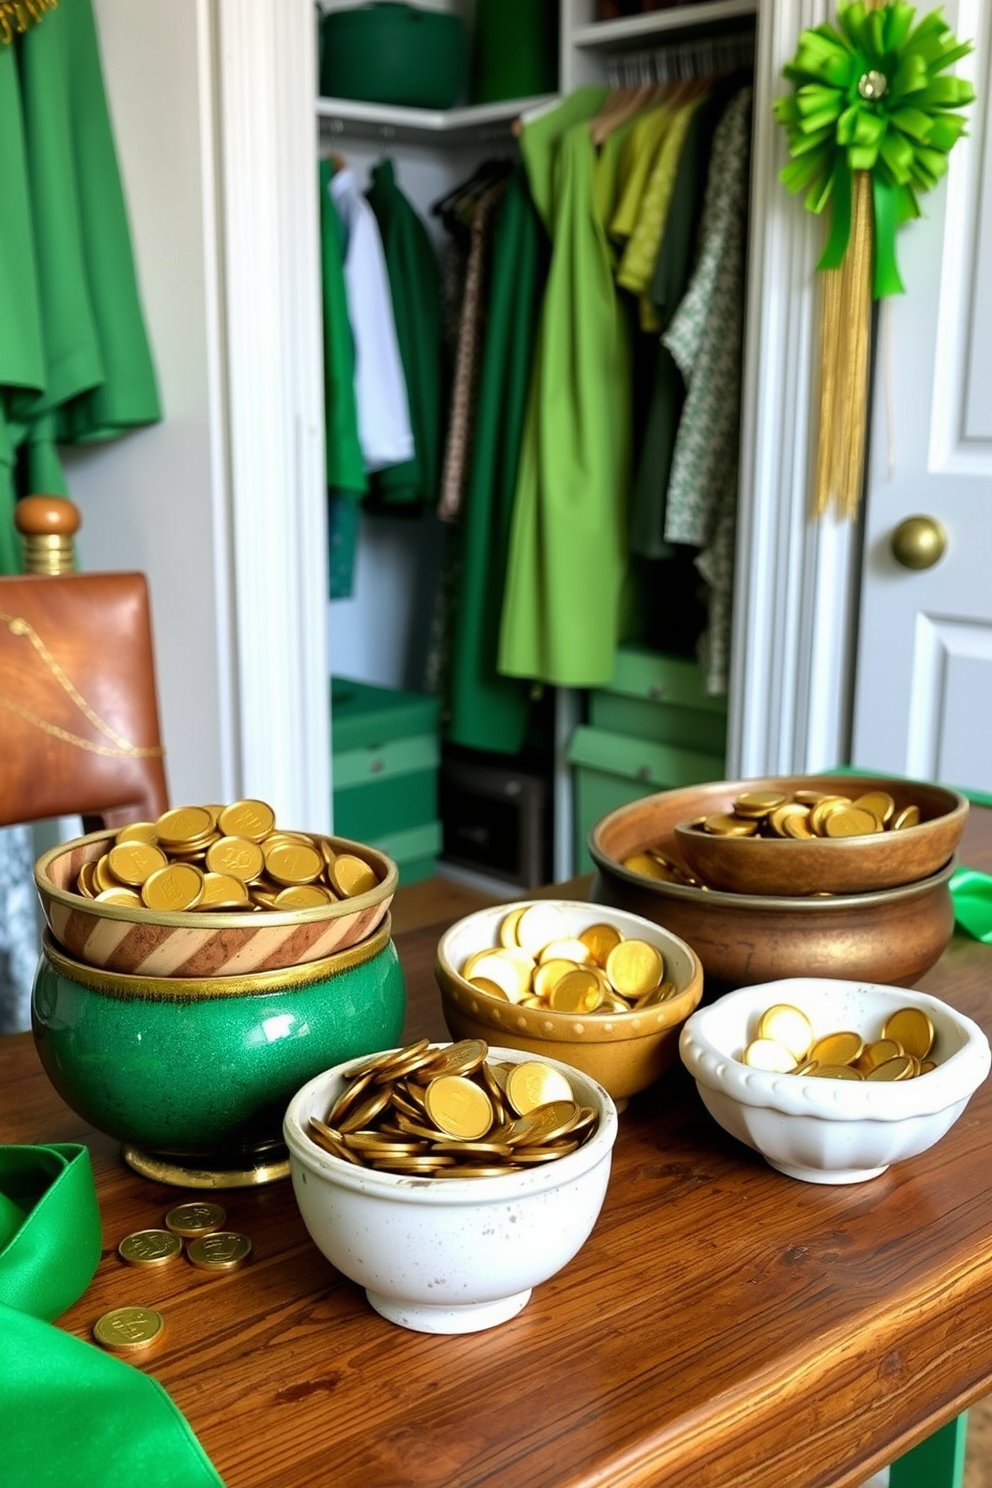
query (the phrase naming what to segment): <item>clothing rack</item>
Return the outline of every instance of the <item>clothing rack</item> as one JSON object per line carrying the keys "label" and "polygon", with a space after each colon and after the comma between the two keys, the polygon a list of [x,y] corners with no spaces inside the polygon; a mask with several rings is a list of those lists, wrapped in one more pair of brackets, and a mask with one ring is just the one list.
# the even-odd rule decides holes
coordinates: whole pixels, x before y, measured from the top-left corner
{"label": "clothing rack", "polygon": [[614,54],[606,59],[607,78],[612,88],[627,87],[724,74],[743,68],[753,68],[755,45],[753,31],[748,30],[669,43],[663,46]]}

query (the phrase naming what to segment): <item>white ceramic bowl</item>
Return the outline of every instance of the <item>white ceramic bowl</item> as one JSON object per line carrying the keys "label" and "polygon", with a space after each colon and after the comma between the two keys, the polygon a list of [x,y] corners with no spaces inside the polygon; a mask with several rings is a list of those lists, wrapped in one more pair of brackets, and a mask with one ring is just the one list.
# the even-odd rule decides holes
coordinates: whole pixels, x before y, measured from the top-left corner
{"label": "white ceramic bowl", "polygon": [[[577,1151],[550,1163],[491,1178],[439,1179],[403,1176],[353,1166],[315,1145],[305,1133],[311,1114],[323,1119],[345,1084],[344,1073],[362,1060],[336,1065],[302,1087],[290,1104],[283,1124],[296,1200],[309,1233],[323,1254],[340,1272],[365,1288],[370,1305],[391,1322],[416,1331],[440,1334],[470,1334],[513,1318],[528,1302],[532,1288],[551,1277],[575,1256],[593,1229],[605,1197],[617,1127],[616,1107],[601,1085],[571,1068],[545,1059],[567,1075],[579,1103],[594,1106],[598,1119],[595,1131]],[[519,1063],[534,1057],[519,1051],[490,1047],[491,1059]]]}
{"label": "white ceramic bowl", "polygon": [[[811,978],[793,978],[741,988],[696,1011],[683,1027],[679,1050],[708,1110],[725,1130],[761,1153],[770,1165],[791,1177],[822,1184],[858,1183],[881,1174],[889,1165],[929,1149],[948,1131],[989,1073],[991,1059],[988,1038],[973,1021],[927,993],[871,983]],[[797,1006],[809,1017],[816,1037],[842,1029],[853,1029],[866,1038],[878,1038],[885,1018],[899,1007],[919,1007],[928,1013],[936,1030],[932,1056],[938,1067],[929,1073],[897,1083],[842,1081],[768,1072],[741,1064],[740,1053],[753,1036],[760,1013],[778,1002]]]}

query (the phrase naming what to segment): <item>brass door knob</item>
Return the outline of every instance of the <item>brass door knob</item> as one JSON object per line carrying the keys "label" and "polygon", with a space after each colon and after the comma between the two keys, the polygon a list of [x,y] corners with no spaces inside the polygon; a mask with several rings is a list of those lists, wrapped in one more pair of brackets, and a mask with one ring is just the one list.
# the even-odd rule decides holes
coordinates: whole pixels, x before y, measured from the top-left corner
{"label": "brass door knob", "polygon": [[896,562],[909,570],[925,570],[937,564],[945,552],[947,539],[945,530],[937,520],[928,516],[916,515],[904,519],[893,531],[891,539],[891,549]]}

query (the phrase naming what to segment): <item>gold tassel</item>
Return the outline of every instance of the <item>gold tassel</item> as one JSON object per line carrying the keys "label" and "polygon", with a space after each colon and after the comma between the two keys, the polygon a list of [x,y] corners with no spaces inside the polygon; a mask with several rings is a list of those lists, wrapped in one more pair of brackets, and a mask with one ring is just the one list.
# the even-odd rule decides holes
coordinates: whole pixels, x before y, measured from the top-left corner
{"label": "gold tassel", "polygon": [[[857,517],[863,482],[868,411],[874,242],[871,176],[866,172],[856,172],[852,184],[852,217],[850,239],[841,267],[822,271],[820,310],[820,397],[813,511],[819,519],[833,503],[838,518],[850,521]],[[867,9],[877,9],[884,0],[867,0]]]}
{"label": "gold tassel", "polygon": [[16,35],[25,32],[31,24],[40,21],[46,12],[55,8],[59,0],[0,0],[0,44],[12,44]]}

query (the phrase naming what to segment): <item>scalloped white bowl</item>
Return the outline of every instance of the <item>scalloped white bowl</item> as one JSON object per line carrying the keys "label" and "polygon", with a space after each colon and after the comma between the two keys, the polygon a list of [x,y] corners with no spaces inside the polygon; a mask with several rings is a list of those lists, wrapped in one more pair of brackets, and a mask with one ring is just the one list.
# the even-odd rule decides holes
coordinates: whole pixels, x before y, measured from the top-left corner
{"label": "scalloped white bowl", "polygon": [[[680,1035],[680,1053],[710,1114],[730,1134],[760,1152],[771,1166],[791,1177],[820,1184],[858,1183],[879,1175],[891,1164],[929,1149],[949,1130],[989,1072],[992,1061],[988,1039],[976,1023],[939,999],[923,992],[871,983],[815,978],[792,978],[741,988],[692,1013]],[[935,1071],[898,1083],[840,1081],[774,1073],[748,1067],[739,1060],[762,1012],[776,1003],[789,1003],[805,1011],[817,1036],[852,1027],[865,1038],[879,1038],[882,1021],[899,1007],[912,1006],[926,1010],[933,1022]]]}

